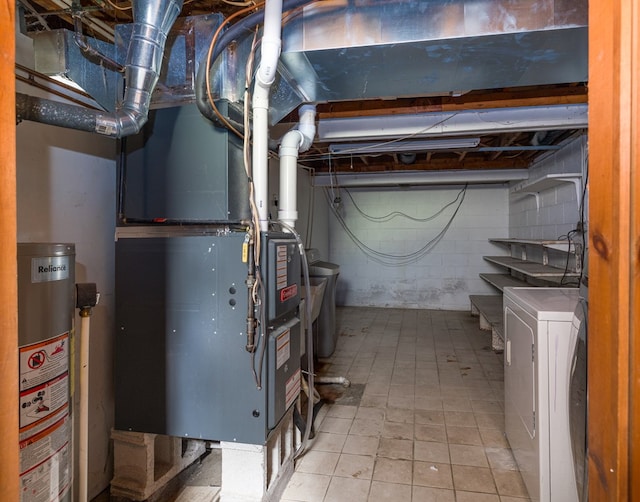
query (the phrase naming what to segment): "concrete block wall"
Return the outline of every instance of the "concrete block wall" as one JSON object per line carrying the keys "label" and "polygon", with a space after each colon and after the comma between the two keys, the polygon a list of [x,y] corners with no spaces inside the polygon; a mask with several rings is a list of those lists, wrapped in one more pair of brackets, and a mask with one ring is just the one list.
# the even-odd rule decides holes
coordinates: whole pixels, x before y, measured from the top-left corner
{"label": "concrete block wall", "polygon": [[[580,219],[579,208],[582,190],[577,193],[574,183],[564,182],[539,193],[539,207],[536,206],[536,200],[534,196],[515,191],[521,183],[511,183],[509,199],[509,232],[511,238],[536,239],[547,239],[552,240],[562,238],[570,231],[576,228],[576,224]],[[570,142],[560,150],[548,156],[531,167],[529,181],[536,180],[550,174],[582,174],[585,167],[584,162],[586,150],[586,134]],[[584,175],[579,186],[583,187]],[[585,219],[587,216],[587,211],[585,206]]]}
{"label": "concrete block wall", "polygon": [[[492,288],[477,275],[482,272],[496,272],[495,268],[482,259],[482,255],[497,254],[496,246],[488,242],[489,237],[506,237],[508,233],[508,188],[503,185],[470,185],[458,213],[443,237],[420,259],[410,264],[395,266],[378,263],[356,245],[333,214],[329,220],[330,239],[330,261],[340,264],[340,274],[337,285],[337,301],[338,305],[468,310],[470,294],[492,294]],[[360,215],[348,195],[342,190],[340,211],[348,228],[365,244],[379,252],[397,255],[408,254],[420,249],[443,230],[457,207],[456,203],[444,209],[440,215],[427,222],[418,222],[399,216],[384,222],[372,222]],[[406,189],[351,189],[350,193],[358,207],[369,216],[383,216],[395,211],[404,213],[417,218],[425,218],[435,214],[455,199],[462,187],[457,186]]]}

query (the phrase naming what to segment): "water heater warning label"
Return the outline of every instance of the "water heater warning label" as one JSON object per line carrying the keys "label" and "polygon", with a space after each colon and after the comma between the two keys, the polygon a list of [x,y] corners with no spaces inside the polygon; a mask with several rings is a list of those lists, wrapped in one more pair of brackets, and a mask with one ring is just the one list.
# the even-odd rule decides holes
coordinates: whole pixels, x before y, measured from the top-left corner
{"label": "water heater warning label", "polygon": [[41,342],[20,347],[20,391],[32,388],[55,378],[69,371],[69,354],[68,350],[69,337],[69,333],[65,333],[61,335]]}
{"label": "water heater warning label", "polygon": [[69,332],[32,344],[21,346],[19,350],[19,367],[20,467],[21,501],[46,502],[58,501],[69,492],[71,481],[71,462],[69,402]]}
{"label": "water heater warning label", "polygon": [[68,374],[64,374],[48,382],[28,390],[20,393],[20,428],[23,428],[47,417],[57,410],[67,405],[68,399],[68,395],[69,381]]}
{"label": "water heater warning label", "polygon": [[45,502],[58,501],[69,492],[71,484],[71,472],[70,421],[68,414],[65,414],[63,418],[48,428],[26,440],[20,442],[20,500],[24,502]]}

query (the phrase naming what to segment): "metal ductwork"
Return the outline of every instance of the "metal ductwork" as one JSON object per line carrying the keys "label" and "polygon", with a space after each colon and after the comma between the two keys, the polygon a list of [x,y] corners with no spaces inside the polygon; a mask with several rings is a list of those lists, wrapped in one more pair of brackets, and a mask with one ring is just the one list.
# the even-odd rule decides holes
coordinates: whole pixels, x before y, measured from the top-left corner
{"label": "metal ductwork", "polygon": [[123,104],[114,117],[109,117],[100,124],[96,124],[107,131],[102,134],[119,137],[137,133],[146,122],[152,93],[158,80],[161,68],[164,49],[168,32],[177,18],[182,8],[183,0],[135,0],[133,4],[134,25],[125,68],[125,90]]}
{"label": "metal ductwork", "polygon": [[[284,26],[281,62],[283,78],[303,102],[318,102],[461,94],[473,90],[580,82],[588,80],[587,0],[451,0],[428,2],[420,0],[358,3],[330,0],[306,6],[302,15]],[[292,102],[284,96],[273,100],[273,120],[290,112]]]}
{"label": "metal ductwork", "polygon": [[124,75],[125,83],[124,99],[120,107],[112,114],[61,104],[54,101],[22,95],[17,95],[17,120],[31,120],[58,126],[93,132],[117,138],[138,133],[147,120],[151,96],[159,77],[167,35],[182,9],[183,0],[134,0],[133,5],[134,24],[128,51]]}
{"label": "metal ductwork", "polygon": [[[434,1],[412,0],[378,2],[364,1],[327,0],[306,5],[302,13],[289,19],[283,26],[282,49],[278,77],[271,90],[270,124],[274,125],[302,103],[449,95],[461,94],[474,90],[584,82],[588,79],[588,61],[587,0],[451,0]],[[220,96],[233,101],[233,96],[241,96],[244,79],[239,77]],[[237,71],[223,66],[217,75],[237,75]],[[251,43],[247,38],[241,45]]]}

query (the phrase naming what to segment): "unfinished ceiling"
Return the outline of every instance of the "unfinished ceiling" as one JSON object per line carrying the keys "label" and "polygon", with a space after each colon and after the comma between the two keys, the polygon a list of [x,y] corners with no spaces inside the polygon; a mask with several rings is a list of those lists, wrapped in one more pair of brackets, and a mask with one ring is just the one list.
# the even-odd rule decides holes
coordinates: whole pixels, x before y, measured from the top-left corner
{"label": "unfinished ceiling", "polygon": [[[539,156],[549,153],[586,126],[587,78],[587,0],[452,0],[426,1],[324,0],[288,16],[283,31],[283,53],[272,104],[273,138],[278,138],[290,123],[295,123],[297,105],[306,102],[318,103],[318,137],[309,151],[300,155],[300,162],[319,171],[357,172],[526,168]],[[114,25],[132,22],[129,1],[18,0],[23,5],[26,29],[30,32],[59,28],[73,29],[73,13],[81,12],[86,34],[105,41],[114,41]],[[184,4],[181,17],[221,12],[225,17],[237,11],[244,2],[195,0]]]}

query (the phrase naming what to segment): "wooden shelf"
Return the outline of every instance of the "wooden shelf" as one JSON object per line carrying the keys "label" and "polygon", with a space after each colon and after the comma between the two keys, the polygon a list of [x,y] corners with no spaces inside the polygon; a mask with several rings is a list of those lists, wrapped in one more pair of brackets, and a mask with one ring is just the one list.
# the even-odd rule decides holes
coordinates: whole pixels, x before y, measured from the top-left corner
{"label": "wooden shelf", "polygon": [[522,260],[508,256],[484,256],[485,260],[498,265],[505,267],[523,274],[530,277],[544,279],[546,280],[555,278],[560,279],[564,277],[580,277],[580,272],[567,271],[552,266],[530,261]]}
{"label": "wooden shelf", "polygon": [[524,281],[519,279],[508,274],[496,274],[482,273],[478,275],[484,280],[501,291],[503,291],[504,287],[526,287],[532,285]]}

